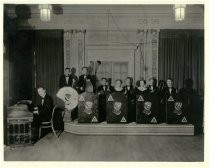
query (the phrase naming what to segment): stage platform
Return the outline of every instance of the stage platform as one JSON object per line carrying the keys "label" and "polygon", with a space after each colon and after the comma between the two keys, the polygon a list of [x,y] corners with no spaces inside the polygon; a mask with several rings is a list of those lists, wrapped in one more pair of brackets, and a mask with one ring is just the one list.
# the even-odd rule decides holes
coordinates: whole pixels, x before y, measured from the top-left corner
{"label": "stage platform", "polygon": [[78,123],[76,119],[75,121],[69,122],[64,122],[64,131],[67,132],[80,135],[194,135],[194,126],[191,124],[182,125],[178,125],[160,124],[136,124],[135,122],[127,124],[107,124],[107,122],[98,123],[90,124],[84,124]]}

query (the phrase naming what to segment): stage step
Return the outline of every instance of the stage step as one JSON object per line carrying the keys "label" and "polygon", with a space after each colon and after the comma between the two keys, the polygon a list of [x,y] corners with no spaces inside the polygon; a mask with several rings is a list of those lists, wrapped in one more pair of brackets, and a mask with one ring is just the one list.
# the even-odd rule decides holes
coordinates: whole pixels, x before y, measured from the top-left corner
{"label": "stage step", "polygon": [[76,121],[72,121],[74,122],[64,122],[64,131],[67,132],[76,134],[81,135],[194,135],[194,126],[190,124],[184,125],[178,125],[160,124],[138,124],[134,123],[124,124],[107,124],[106,122],[90,124],[81,124]]}

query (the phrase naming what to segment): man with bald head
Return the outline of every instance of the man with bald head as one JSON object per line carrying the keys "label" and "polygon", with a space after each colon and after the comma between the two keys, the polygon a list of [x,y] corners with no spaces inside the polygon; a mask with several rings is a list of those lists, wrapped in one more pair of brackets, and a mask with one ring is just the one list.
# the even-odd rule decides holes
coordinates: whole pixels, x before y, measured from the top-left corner
{"label": "man with bald head", "polygon": [[38,112],[39,118],[41,122],[46,121],[50,121],[53,108],[53,99],[47,94],[45,89],[41,87],[40,86],[37,90],[39,97],[40,95],[41,101],[39,106],[38,104]]}
{"label": "man with bald head", "polygon": [[33,113],[33,121],[32,126],[34,129],[34,140],[36,141],[38,138],[38,133],[39,127],[42,121],[43,122],[49,122],[51,119],[53,107],[53,100],[46,92],[46,90],[42,87],[38,87],[37,90],[37,92],[39,96],[39,98],[34,108]]}

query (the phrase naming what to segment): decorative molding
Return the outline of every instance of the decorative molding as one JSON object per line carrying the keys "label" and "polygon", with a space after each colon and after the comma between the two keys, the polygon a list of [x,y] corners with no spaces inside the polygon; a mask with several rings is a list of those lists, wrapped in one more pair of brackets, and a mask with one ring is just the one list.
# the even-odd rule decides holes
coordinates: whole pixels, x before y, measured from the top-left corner
{"label": "decorative molding", "polygon": [[67,66],[68,68],[70,64],[71,50],[71,44],[72,34],[73,32],[68,30],[66,31],[64,31],[64,70]]}
{"label": "decorative molding", "polygon": [[147,80],[152,77],[158,78],[158,46],[159,30],[157,29],[138,29],[137,32],[137,36],[139,39],[139,50],[138,55],[140,59],[139,65],[135,65],[138,67],[139,67],[139,72],[136,73],[138,73],[140,78]]}
{"label": "decorative molding", "polygon": [[151,19],[151,24],[159,24],[160,23],[160,19],[154,18]]}
{"label": "decorative molding", "polygon": [[152,44],[152,77],[156,77],[154,78],[158,79],[158,44],[159,34],[159,30],[156,30],[152,29],[151,31],[152,37],[151,35],[152,40],[151,38]]}
{"label": "decorative molding", "polygon": [[84,67],[84,50],[85,42],[84,38],[86,31],[86,30],[77,29],[74,29],[70,30],[65,30],[64,33],[64,69],[67,67],[71,67],[69,68],[75,67],[77,70],[77,75],[78,75],[82,67],[83,65]]}
{"label": "decorative molding", "polygon": [[136,32],[138,33],[139,43],[138,47],[139,51],[140,62],[139,73],[140,79],[145,79],[145,50],[146,42],[147,30],[145,29],[140,29]]}
{"label": "decorative molding", "polygon": [[146,25],[148,24],[148,19],[142,18],[140,19],[138,19],[139,24],[143,24]]}

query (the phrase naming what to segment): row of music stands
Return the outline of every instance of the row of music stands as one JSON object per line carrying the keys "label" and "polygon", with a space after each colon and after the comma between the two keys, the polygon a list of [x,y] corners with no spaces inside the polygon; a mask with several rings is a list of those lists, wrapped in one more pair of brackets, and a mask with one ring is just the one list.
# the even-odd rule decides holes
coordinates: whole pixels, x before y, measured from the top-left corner
{"label": "row of music stands", "polygon": [[172,97],[172,96],[168,97],[164,103],[162,103],[164,116],[160,114],[160,103],[158,102],[158,98],[154,95],[150,94],[142,95],[137,95],[134,99],[130,99],[125,95],[121,93],[115,93],[103,94],[99,95],[94,93],[85,92],[79,95],[78,110],[78,123],[97,123],[103,121],[107,121],[107,123],[128,123],[129,121],[128,117],[130,112],[132,114],[134,109],[135,118],[135,122],[139,124],[156,124],[161,123],[161,117],[166,117],[166,123],[171,124],[186,124],[190,123],[190,118],[189,112],[185,110],[185,104],[180,100],[176,98],[176,96]]}

